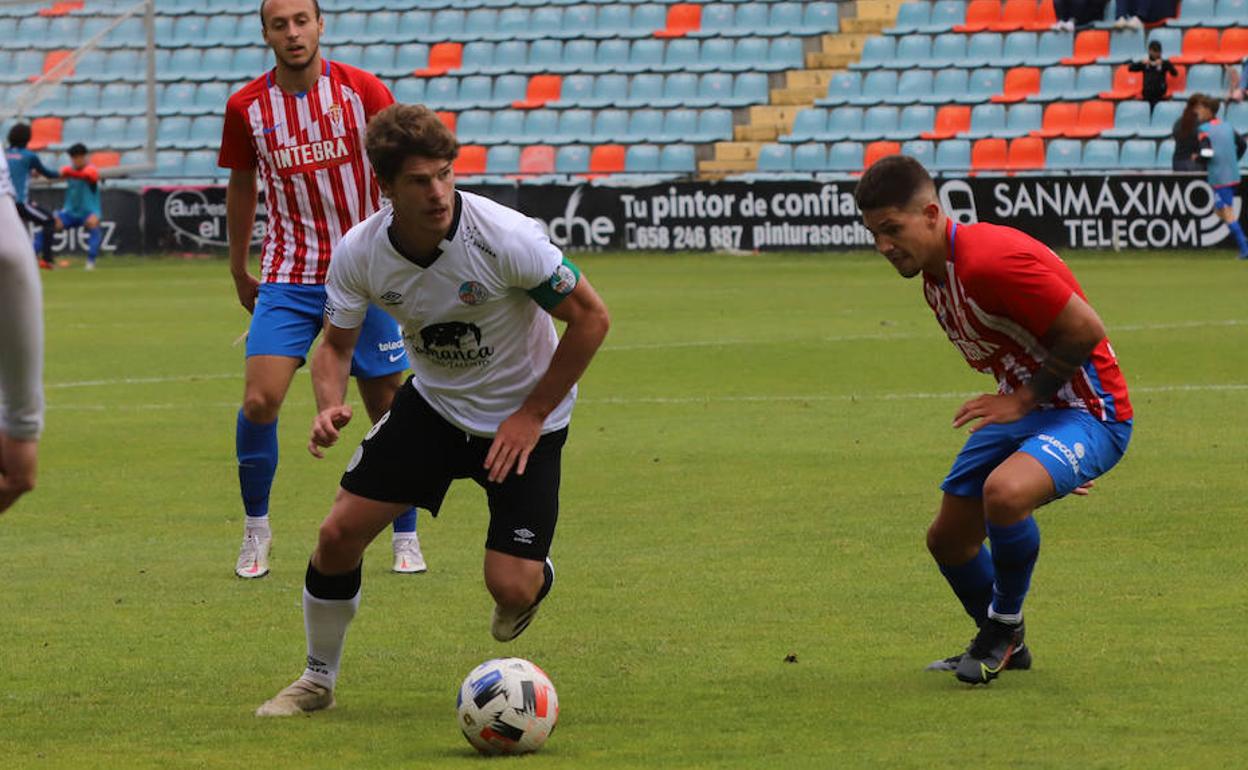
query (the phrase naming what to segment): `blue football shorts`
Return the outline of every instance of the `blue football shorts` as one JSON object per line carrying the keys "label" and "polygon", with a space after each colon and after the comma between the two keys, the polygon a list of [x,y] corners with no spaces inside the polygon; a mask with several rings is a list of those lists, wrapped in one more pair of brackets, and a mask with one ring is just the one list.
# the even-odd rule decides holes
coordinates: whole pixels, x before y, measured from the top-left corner
{"label": "blue football shorts", "polygon": [[[273,355],[299,358],[302,365],[315,338],[322,328],[326,292],[324,286],[277,283],[262,283],[260,287],[246,343],[246,356]],[[369,305],[352,360],[351,375],[363,379],[371,379],[403,371],[409,366],[397,322],[377,307]]]}
{"label": "blue football shorts", "polygon": [[1123,457],[1131,436],[1132,422],[1104,422],[1079,409],[1048,409],[1035,411],[1012,423],[988,425],[970,435],[940,488],[946,493],[967,497],[981,497],[985,480],[994,469],[1015,452],[1024,452],[1040,462],[1052,478],[1058,499],[1079,486],[1108,472]]}
{"label": "blue football shorts", "polygon": [[70,229],[83,226],[93,213],[99,218],[99,213],[90,211],[82,212],[73,211],[66,209],[61,209],[55,212],[55,214],[65,228]]}
{"label": "blue football shorts", "polygon": [[1230,185],[1226,186],[1214,187],[1214,209],[1233,208],[1235,192],[1238,185]]}

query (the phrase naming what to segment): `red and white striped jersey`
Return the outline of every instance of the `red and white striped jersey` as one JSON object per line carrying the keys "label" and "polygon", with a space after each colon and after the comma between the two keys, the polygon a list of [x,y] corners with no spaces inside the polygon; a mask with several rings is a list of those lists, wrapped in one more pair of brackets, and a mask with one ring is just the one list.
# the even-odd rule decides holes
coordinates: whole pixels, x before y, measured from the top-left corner
{"label": "red and white striped jersey", "polygon": [[[1041,341],[1073,293],[1087,301],[1075,277],[1063,261],[1048,247],[1014,228],[983,223],[959,226],[951,221],[947,229],[950,250],[945,281],[936,281],[924,272],[924,295],[944,330],[972,368],[995,376],[1000,393],[1009,393],[1028,381],[1047,353]],[[1080,408],[1103,421],[1124,421],[1133,417],[1126,384],[1108,339],[1103,339],[1073,377],[1043,408]]]}
{"label": "red and white striped jersey", "polygon": [[325,60],[323,73],[311,90],[302,94],[288,94],[276,84],[272,69],[233,94],[227,102],[219,162],[222,168],[257,169],[265,195],[269,221],[262,245],[262,281],[271,283],[324,284],[333,247],[350,228],[379,209],[380,191],[365,152],[364,135],[367,119],[395,101],[386,86],[373,75],[354,67]]}

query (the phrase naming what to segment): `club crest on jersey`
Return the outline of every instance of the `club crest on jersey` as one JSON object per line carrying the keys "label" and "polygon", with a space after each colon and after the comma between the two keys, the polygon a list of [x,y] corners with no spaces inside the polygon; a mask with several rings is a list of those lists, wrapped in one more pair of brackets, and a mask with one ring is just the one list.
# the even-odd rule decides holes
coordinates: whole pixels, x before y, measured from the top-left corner
{"label": "club crest on jersey", "polygon": [[470,305],[478,305],[484,303],[488,297],[486,287],[481,283],[474,281],[466,281],[459,286],[458,295],[459,300],[465,304]]}
{"label": "club crest on jersey", "polygon": [[315,140],[287,147],[276,148],[272,152],[273,165],[280,176],[286,177],[318,170],[332,168],[349,161],[350,154],[346,140],[342,136],[327,139]]}
{"label": "club crest on jersey", "polygon": [[568,266],[560,264],[549,279],[549,285],[552,290],[560,295],[566,295],[571,293],[575,288],[577,284],[577,276]]}
{"label": "club crest on jersey", "polygon": [[334,103],[325,112],[325,113],[332,126],[336,129],[341,130],[343,121],[343,110],[340,104]]}

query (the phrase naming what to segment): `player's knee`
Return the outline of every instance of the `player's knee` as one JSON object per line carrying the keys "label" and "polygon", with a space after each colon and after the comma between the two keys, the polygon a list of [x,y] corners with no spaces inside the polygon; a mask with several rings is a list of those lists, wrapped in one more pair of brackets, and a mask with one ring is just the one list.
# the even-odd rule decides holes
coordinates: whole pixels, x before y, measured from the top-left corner
{"label": "player's knee", "polygon": [[492,576],[487,582],[487,587],[497,604],[503,607],[514,608],[525,608],[530,606],[536,601],[540,586],[540,581],[536,583],[520,573],[502,576]]}
{"label": "player's knee", "polygon": [[983,489],[984,511],[989,520],[999,524],[1009,524],[1026,515],[1034,506],[1034,502],[1026,485],[1008,475],[994,474],[986,482]]}
{"label": "player's knee", "polygon": [[964,563],[974,557],[977,553],[982,541],[967,542],[965,538],[957,537],[956,534],[938,526],[935,522],[928,529],[926,535],[926,545],[929,552],[937,563],[950,565]]}
{"label": "player's knee", "polygon": [[322,523],[319,530],[317,550],[321,561],[327,566],[331,567],[344,563],[353,563],[358,560],[359,539],[354,532],[341,521],[331,516]]}
{"label": "player's knee", "polygon": [[268,424],[277,419],[282,402],[281,398],[274,395],[257,390],[250,390],[245,393],[242,408],[244,417],[251,422],[261,424]]}

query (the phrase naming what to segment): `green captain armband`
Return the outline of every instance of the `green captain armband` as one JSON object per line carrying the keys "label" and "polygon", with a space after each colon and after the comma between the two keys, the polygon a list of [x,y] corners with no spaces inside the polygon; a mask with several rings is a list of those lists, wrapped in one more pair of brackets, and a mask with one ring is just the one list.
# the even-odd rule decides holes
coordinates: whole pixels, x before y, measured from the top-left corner
{"label": "green captain armband", "polygon": [[548,279],[534,288],[528,290],[529,296],[544,309],[548,311],[553,309],[576,288],[580,278],[580,272],[576,265],[564,257],[562,262]]}

